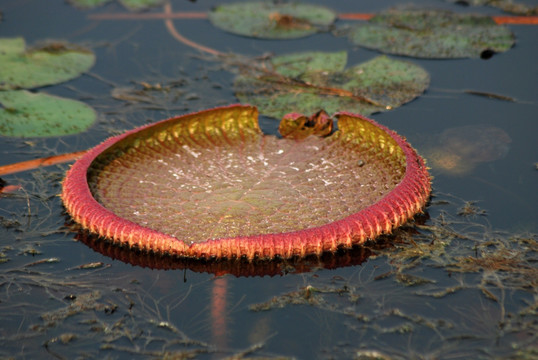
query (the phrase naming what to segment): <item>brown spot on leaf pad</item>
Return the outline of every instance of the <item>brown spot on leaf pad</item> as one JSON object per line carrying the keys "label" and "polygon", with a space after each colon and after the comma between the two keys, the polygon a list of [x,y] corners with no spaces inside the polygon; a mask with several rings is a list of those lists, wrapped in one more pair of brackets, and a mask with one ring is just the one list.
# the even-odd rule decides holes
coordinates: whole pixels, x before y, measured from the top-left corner
{"label": "brown spot on leaf pad", "polygon": [[119,244],[163,254],[194,258],[227,257],[265,258],[302,256],[349,247],[388,232],[405,222],[423,207],[430,193],[430,179],[423,161],[403,139],[393,132],[362,116],[346,113],[337,114],[339,130],[324,138],[309,136],[303,139],[284,139],[262,134],[257,123],[257,109],[249,106],[234,105],[181,116],[136,129],[108,140],[90,151],[71,168],[64,180],[62,198],[70,215],[84,227]]}

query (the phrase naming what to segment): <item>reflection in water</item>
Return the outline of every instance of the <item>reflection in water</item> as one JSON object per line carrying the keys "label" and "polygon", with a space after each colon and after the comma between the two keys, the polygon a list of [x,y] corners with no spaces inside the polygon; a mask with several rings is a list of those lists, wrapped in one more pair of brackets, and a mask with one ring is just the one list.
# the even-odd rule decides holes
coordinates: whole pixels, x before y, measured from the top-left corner
{"label": "reflection in water", "polygon": [[[218,276],[213,281],[211,292],[210,311],[212,343],[218,349],[224,350],[229,348],[229,340],[228,277],[220,275],[231,274],[237,276],[264,276],[285,275],[291,273],[300,273],[312,271],[322,268],[330,269],[361,264],[376,250],[358,246],[348,250],[342,250],[336,253],[327,253],[320,255],[313,255],[303,259],[298,258],[290,259],[257,260],[251,261],[240,259],[231,259],[199,260],[157,255],[118,246],[85,230],[80,230],[76,238],[96,251],[104,255],[133,265],[155,269],[190,269],[191,271],[212,273]],[[373,245],[379,249],[391,246],[391,240],[387,237],[383,237]],[[266,323],[265,333],[261,330],[253,338],[267,337],[268,326]],[[218,350],[215,355],[222,354]]]}
{"label": "reflection in water", "polygon": [[[335,253],[325,253],[321,255],[312,255],[302,259],[300,258],[265,260],[229,259],[216,259],[212,260],[183,258],[159,255],[118,246],[105,239],[99,237],[84,230],[80,230],[76,237],[80,241],[99,253],[132,265],[146,268],[167,270],[188,269],[194,272],[206,272],[218,276],[229,274],[239,277],[284,275],[288,274],[309,272],[320,268],[331,269],[361,264],[375,251],[365,247],[356,246],[348,250],[343,249]],[[390,246],[390,239],[382,238],[374,246],[380,248]]]}

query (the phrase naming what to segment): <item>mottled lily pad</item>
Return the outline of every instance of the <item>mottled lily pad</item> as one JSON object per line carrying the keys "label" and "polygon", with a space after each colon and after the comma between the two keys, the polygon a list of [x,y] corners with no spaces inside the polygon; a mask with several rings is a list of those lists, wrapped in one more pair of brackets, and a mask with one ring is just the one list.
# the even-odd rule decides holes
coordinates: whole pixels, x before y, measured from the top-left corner
{"label": "mottled lily pad", "polygon": [[163,4],[166,0],[119,0],[122,5],[128,9],[132,11],[138,11],[158,6]]}
{"label": "mottled lily pad", "polygon": [[24,88],[34,88],[63,82],[77,77],[92,67],[95,61],[95,55],[90,50],[66,43],[60,42],[49,42],[37,48],[31,49],[26,49],[24,38],[18,37],[14,38],[0,38],[0,90]]}
{"label": "mottled lily pad", "polygon": [[538,15],[538,6],[534,5],[535,6],[528,5],[522,2],[515,1],[511,0],[447,0],[447,1],[455,3],[466,6],[487,6],[494,7],[506,12],[518,15],[526,16],[533,15]]}
{"label": "mottled lily pad", "polygon": [[214,8],[209,14],[209,19],[213,25],[221,29],[235,34],[259,38],[274,39],[288,39],[304,37],[315,33],[321,30],[326,30],[328,26],[332,24],[336,18],[336,14],[329,9],[319,6],[306,4],[273,2],[251,2],[220,5]]}
{"label": "mottled lily pad", "polygon": [[[166,0],[119,0],[120,3],[126,8],[132,11],[138,11],[146,9],[157,6],[163,4]],[[77,7],[84,9],[94,8],[102,5],[112,0],[67,0],[72,4]]]}
{"label": "mottled lily pad", "polygon": [[0,134],[5,136],[18,137],[42,137],[59,136],[78,133],[84,131],[95,121],[96,115],[95,111],[87,105],[78,101],[58,97],[42,93],[33,93],[23,90],[15,90],[11,91],[0,91]]}
{"label": "mottled lily pad", "polygon": [[360,46],[377,50],[386,53],[403,55],[424,58],[455,58],[478,57],[485,52],[505,52],[514,45],[514,37],[512,33],[507,27],[496,24],[490,16],[452,13],[448,11],[400,10],[390,10],[374,16],[368,23],[358,25],[351,30],[349,36],[352,42]]}
{"label": "mottled lily pad", "polygon": [[303,53],[274,57],[263,69],[272,69],[239,75],[234,82],[235,95],[242,101],[258,106],[262,114],[279,119],[289,112],[311,114],[323,109],[330,114],[339,111],[348,111],[365,115],[398,107],[412,100],[422,94],[429,84],[429,75],[423,68],[408,62],[391,59],[385,56],[380,56],[361,64],[345,69],[347,52],[326,53],[318,52]]}
{"label": "mottled lily pad", "polygon": [[63,183],[62,199],[70,215],[86,229],[125,247],[160,254],[192,258],[286,258],[331,252],[365,242],[404,223],[425,205],[430,192],[430,179],[423,161],[403,138],[372,120],[350,113],[338,113],[338,130],[326,137],[279,138],[262,133],[257,122],[257,109],[251,106],[233,105],[185,115],[144,126],[108,140],[89,151],[71,167]]}
{"label": "mottled lily pad", "polygon": [[68,2],[79,8],[86,9],[97,7],[105,4],[106,3],[112,1],[110,0],[68,0]]}
{"label": "mottled lily pad", "polygon": [[469,173],[475,168],[477,164],[494,161],[503,158],[509,151],[511,140],[510,136],[502,129],[487,125],[467,125],[448,129],[444,131],[438,136],[434,136],[424,147],[424,152],[428,160],[428,164],[434,169],[440,172],[452,175],[463,175]]}

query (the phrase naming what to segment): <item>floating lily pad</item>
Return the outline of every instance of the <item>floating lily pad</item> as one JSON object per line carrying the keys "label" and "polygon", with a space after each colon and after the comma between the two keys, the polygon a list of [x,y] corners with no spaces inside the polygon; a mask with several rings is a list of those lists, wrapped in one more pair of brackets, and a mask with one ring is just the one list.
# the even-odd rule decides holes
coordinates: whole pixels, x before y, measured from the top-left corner
{"label": "floating lily pad", "polygon": [[163,4],[166,0],[119,0],[122,5],[128,9],[132,11],[138,11],[158,6]]}
{"label": "floating lily pad", "polygon": [[496,24],[490,16],[466,14],[458,14],[447,11],[397,10],[390,10],[374,16],[368,23],[358,25],[352,29],[349,35],[352,42],[360,46],[377,50],[386,53],[403,55],[424,58],[453,58],[480,57],[483,52],[505,52],[514,45],[514,36],[507,27]]}
{"label": "floating lily pad", "polygon": [[456,175],[463,175],[468,173],[474,169],[478,163],[495,161],[504,157],[509,151],[511,140],[510,136],[502,129],[487,125],[468,125],[448,129],[442,132],[439,136],[435,136],[429,141],[429,145],[424,146],[424,151],[429,163],[434,169],[447,174]]}
{"label": "floating lily pad", "polygon": [[294,139],[265,135],[258,128],[256,107],[234,105],[181,116],[138,128],[108,140],[89,151],[71,167],[63,183],[62,199],[70,215],[86,229],[125,247],[160,254],[194,258],[265,258],[303,256],[350,247],[387,232],[404,223],[425,205],[430,192],[430,179],[423,161],[403,138],[373,121],[351,113],[337,113],[339,129],[327,137],[310,136]]}
{"label": "floating lily pad", "polygon": [[487,6],[494,7],[506,12],[518,15],[526,16],[533,15],[538,15],[538,6],[534,6],[528,5],[522,2],[518,2],[511,0],[447,0],[450,2],[456,3],[461,5],[470,6]]}
{"label": "floating lily pad", "polygon": [[19,37],[15,38],[0,38],[0,90],[23,88],[34,88],[63,82],[77,77],[92,67],[95,61],[95,55],[89,50],[71,44],[60,42],[49,42],[37,48],[31,49],[26,49],[24,38]]}
{"label": "floating lily pad", "polygon": [[221,29],[235,34],[259,38],[274,39],[287,39],[298,38],[310,35],[322,30],[326,30],[328,26],[332,24],[336,18],[336,13],[324,7],[312,5],[293,3],[267,2],[248,2],[246,3],[235,3],[216,6],[209,14],[209,19],[213,25]]}
{"label": "floating lily pad", "polygon": [[[164,0],[118,0],[122,5],[129,10],[134,11],[138,11],[161,5],[166,1]],[[86,9],[94,8],[103,5],[112,0],[68,0],[70,3],[79,8]]]}
{"label": "floating lily pad", "polygon": [[330,114],[339,111],[348,111],[365,115],[394,108],[410,101],[422,94],[429,84],[429,75],[423,68],[408,62],[391,59],[385,56],[380,56],[361,64],[345,69],[347,52],[326,53],[314,52],[296,54],[274,57],[265,68],[272,70],[239,75],[234,82],[235,94],[241,101],[258,106],[262,114],[279,119],[289,112],[311,114],[323,109]]}
{"label": "floating lily pad", "polygon": [[0,134],[5,136],[18,137],[42,137],[59,136],[78,133],[84,131],[95,121],[96,115],[94,110],[87,105],[78,101],[58,97],[42,93],[33,93],[23,90],[16,90],[12,91],[0,91]]}
{"label": "floating lily pad", "polygon": [[106,3],[112,1],[110,0],[68,0],[68,2],[79,8],[88,9],[100,6],[105,4]]}

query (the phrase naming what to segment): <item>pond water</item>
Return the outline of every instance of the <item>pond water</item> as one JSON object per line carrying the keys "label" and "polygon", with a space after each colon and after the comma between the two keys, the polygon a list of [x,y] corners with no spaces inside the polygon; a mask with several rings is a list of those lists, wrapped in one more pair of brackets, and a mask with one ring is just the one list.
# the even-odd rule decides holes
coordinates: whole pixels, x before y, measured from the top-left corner
{"label": "pond water", "polygon": [[[186,263],[108,248],[73,231],[58,196],[67,164],[2,176],[4,183],[21,186],[20,190],[0,195],[0,358],[201,358],[395,359],[418,358],[430,359],[478,358],[529,359],[538,357],[538,235],[538,117],[537,25],[508,25],[517,38],[514,48],[486,59],[429,60],[390,56],[420,65],[430,73],[431,85],[421,97],[399,108],[370,117],[405,136],[433,168],[433,198],[423,214],[412,225],[362,249],[300,261],[258,264],[234,263]],[[65,83],[38,90],[86,102],[98,112],[98,119],[89,131],[76,135],[43,139],[0,137],[0,166],[29,159],[88,149],[108,137],[143,124],[189,112],[237,102],[232,89],[234,72],[213,57],[176,40],[166,28],[163,19],[96,19],[96,15],[128,13],[116,0],[92,10],[79,10],[62,0],[4,0],[1,4],[0,37],[23,36],[29,45],[45,39],[61,39],[91,48],[96,53],[96,64],[88,73]],[[175,28],[185,37],[201,45],[223,52],[253,56],[314,50],[325,51],[348,50],[348,65],[374,58],[379,53],[352,45],[347,39],[322,33],[298,40],[262,40],[232,35],[215,28],[205,19],[175,19]],[[339,2],[304,1],[329,6],[339,13],[372,13],[397,5],[398,1]],[[503,14],[494,8],[461,6],[441,1],[414,1],[415,6],[494,15]],[[174,12],[205,12],[224,1],[171,1]],[[275,133],[279,122],[262,116],[261,125],[266,133]],[[155,87],[138,98],[145,83]],[[338,26],[354,22],[338,20]],[[159,6],[148,13],[163,12]],[[502,95],[482,97],[479,93]]]}

